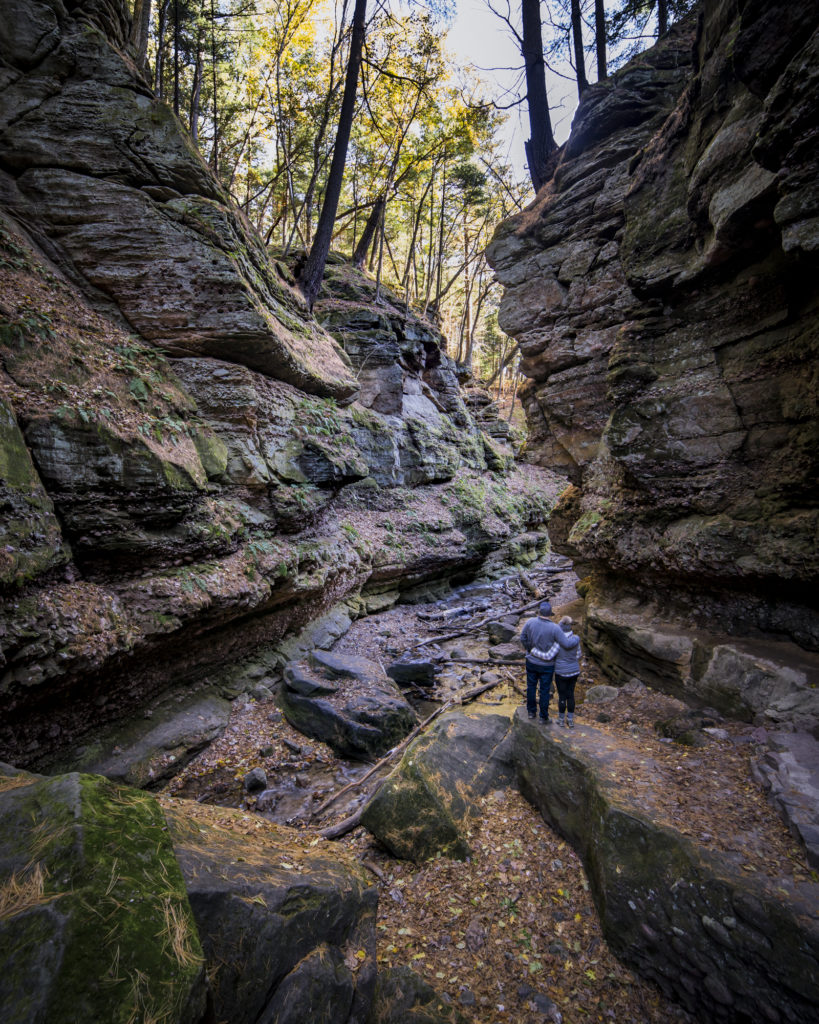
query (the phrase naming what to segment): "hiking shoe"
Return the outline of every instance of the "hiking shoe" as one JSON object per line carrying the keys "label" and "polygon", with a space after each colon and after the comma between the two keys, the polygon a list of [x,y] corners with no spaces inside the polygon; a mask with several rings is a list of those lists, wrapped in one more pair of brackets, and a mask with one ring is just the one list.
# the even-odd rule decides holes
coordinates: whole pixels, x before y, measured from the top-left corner
{"label": "hiking shoe", "polygon": [[569,728],[574,728],[574,721],[573,717],[569,716],[567,724]]}
{"label": "hiking shoe", "polygon": [[551,719],[547,716],[541,716],[540,718],[540,722],[545,725],[551,724]]}
{"label": "hiking shoe", "polygon": [[532,712],[527,712],[528,718],[532,720],[536,718],[536,714]]}
{"label": "hiking shoe", "polygon": [[557,721],[557,725],[561,727],[565,726],[565,718],[563,714],[560,714]]}

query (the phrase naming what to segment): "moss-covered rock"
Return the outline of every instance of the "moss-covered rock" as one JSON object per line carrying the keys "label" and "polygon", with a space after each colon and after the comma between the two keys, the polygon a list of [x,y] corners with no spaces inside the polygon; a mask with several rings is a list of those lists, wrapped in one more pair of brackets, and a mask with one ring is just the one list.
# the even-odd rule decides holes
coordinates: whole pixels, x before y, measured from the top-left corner
{"label": "moss-covered rock", "polygon": [[54,568],[66,564],[71,554],[63,542],[59,523],[54,512],[54,507],[35,468],[11,407],[0,398],[0,586],[21,585]]}
{"label": "moss-covered rock", "polygon": [[165,1021],[169,1024],[199,1024],[205,1009],[206,983],[202,951],[183,881],[160,808],[151,796],[116,786],[98,777],[74,774],[45,778],[23,774],[4,766],[0,772],[0,907],[0,998],[4,1020],[16,1024],[39,1022],[70,1024],[79,1020],[126,1024],[135,1020]]}
{"label": "moss-covered rock", "polygon": [[375,977],[375,920],[377,893],[360,867],[337,848],[311,846],[294,831],[260,822],[248,830],[246,816],[226,809],[197,808],[193,818],[187,811],[185,801],[166,801],[166,816],[212,977],[215,1018],[237,1024],[253,1024],[260,1020],[290,1024],[364,1024],[370,1005]]}
{"label": "moss-covered rock", "polygon": [[511,778],[510,716],[476,707],[465,712],[450,712],[439,719],[410,745],[398,765],[365,807],[361,823],[396,856],[418,862],[439,855],[465,860],[471,853],[467,834],[469,817],[474,801],[489,790],[509,782]]}

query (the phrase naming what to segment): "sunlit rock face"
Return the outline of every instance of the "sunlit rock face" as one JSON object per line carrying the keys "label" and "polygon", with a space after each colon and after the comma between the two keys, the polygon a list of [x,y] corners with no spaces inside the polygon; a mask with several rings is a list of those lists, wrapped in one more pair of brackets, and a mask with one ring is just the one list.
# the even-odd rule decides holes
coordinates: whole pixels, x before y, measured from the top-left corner
{"label": "sunlit rock face", "polygon": [[[521,344],[532,460],[564,471],[573,482],[554,523],[553,538],[588,574],[589,645],[616,680],[638,675],[716,706],[817,731],[819,708],[809,681],[816,678],[818,545],[819,413],[817,409],[817,249],[819,242],[815,89],[819,68],[816,6],[784,5],[774,19],[766,3],[724,0],[674,28],[664,41],[585,96],[553,178],[527,210],[500,226],[489,254],[505,289],[500,322]],[[644,638],[662,623],[670,635],[684,634],[688,652]],[[759,639],[779,641],[759,663]],[[730,677],[730,695],[716,677]]]}
{"label": "sunlit rock face", "polygon": [[132,329],[173,354],[210,356],[238,362],[314,394],[349,400],[358,389],[348,361],[335,343],[308,314],[305,303],[276,264],[268,259],[262,243],[237,211],[167,105],[156,99],[129,55],[127,5],[117,0],[87,0],[65,7],[57,0],[12,0],[4,5],[0,32],[0,156],[5,174],[0,175],[0,201],[36,229],[49,253],[71,272],[98,301],[111,303]]}

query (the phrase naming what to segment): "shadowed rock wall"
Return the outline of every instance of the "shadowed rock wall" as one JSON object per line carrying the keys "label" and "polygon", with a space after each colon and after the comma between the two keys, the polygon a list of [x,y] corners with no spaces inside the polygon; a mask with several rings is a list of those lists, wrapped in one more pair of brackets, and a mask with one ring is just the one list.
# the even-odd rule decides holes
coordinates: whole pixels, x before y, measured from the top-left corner
{"label": "shadowed rock wall", "polygon": [[816,84],[819,67],[816,6],[725,0],[705,5],[697,16],[674,27],[662,42],[584,96],[554,175],[530,208],[500,226],[489,256],[505,289],[499,322],[521,344],[532,460],[565,471],[572,481],[549,528],[556,545],[578,561],[587,600],[587,646],[616,681],[635,676],[740,716],[819,730],[816,690],[819,618],[817,614],[819,441],[817,279]]}

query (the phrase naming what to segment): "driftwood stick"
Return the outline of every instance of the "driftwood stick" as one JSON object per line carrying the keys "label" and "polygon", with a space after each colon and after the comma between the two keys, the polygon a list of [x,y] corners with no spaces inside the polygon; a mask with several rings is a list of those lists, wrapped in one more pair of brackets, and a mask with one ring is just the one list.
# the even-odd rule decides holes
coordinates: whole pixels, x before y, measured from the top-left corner
{"label": "driftwood stick", "polygon": [[351,831],[359,824],[363,813],[363,806],[352,815],[333,826],[320,831],[321,837],[330,840],[339,838]]}
{"label": "driftwood stick", "polygon": [[494,621],[502,615],[518,615],[537,606],[541,600],[536,600],[502,613],[496,613],[460,631],[441,636],[430,637],[406,648],[404,653],[417,649],[431,643],[439,643],[446,640],[453,639],[466,635],[484,626],[490,622]]}
{"label": "driftwood stick", "polygon": [[[444,712],[455,706],[464,704],[505,681],[501,679],[496,682],[491,682],[468,690],[438,708],[408,734],[402,742],[393,748],[359,779],[348,784],[325,800],[311,815],[312,820],[322,813],[344,794],[363,785],[373,774],[398,754],[403,752],[415,737]],[[363,811],[363,807],[337,825],[321,831],[323,838],[333,839],[345,834],[356,827]],[[372,797],[385,779],[380,779],[370,796]],[[343,831],[337,831],[344,826]]]}

